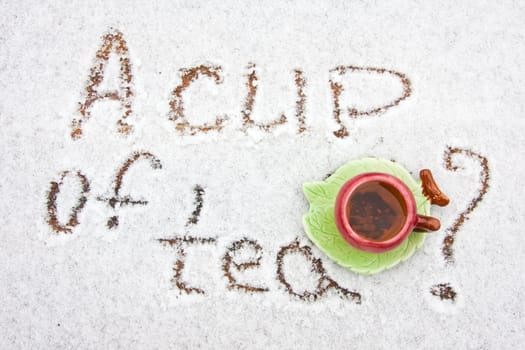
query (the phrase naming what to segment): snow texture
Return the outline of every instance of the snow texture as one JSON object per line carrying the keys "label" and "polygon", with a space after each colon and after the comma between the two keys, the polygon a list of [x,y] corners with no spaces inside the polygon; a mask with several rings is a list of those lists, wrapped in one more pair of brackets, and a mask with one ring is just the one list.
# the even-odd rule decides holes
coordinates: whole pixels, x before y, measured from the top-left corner
{"label": "snow texture", "polygon": [[[386,2],[342,1],[201,2],[193,1],[1,1],[0,31],[0,349],[171,349],[175,348],[274,349],[304,348],[425,349],[445,348],[500,349],[522,348],[525,338],[523,226],[525,101],[525,5],[509,1],[391,1]],[[416,176],[421,168],[431,168],[440,187],[453,200],[447,208],[432,207],[432,214],[442,220],[442,230],[431,234],[414,256],[392,269],[373,276],[359,276],[332,263],[306,237],[300,220],[309,207],[301,189],[304,182],[320,180],[349,160],[366,156],[394,159]],[[89,107],[90,118],[84,118],[80,109],[86,101],[89,75],[99,62],[105,62],[97,91],[131,92],[129,106],[117,99],[96,100]],[[443,241],[460,215],[480,193],[484,158],[487,162],[488,189],[456,231],[452,263],[447,263],[442,252]],[[191,67],[219,67],[217,81],[203,72],[174,98]],[[108,34],[125,40],[126,50],[111,48],[107,62],[96,57]],[[438,284],[449,284],[457,294],[454,301],[431,294]],[[253,293],[231,285],[224,269],[229,254],[229,272],[236,283],[265,289]],[[202,131],[188,126],[214,125],[215,118],[224,118],[221,130]],[[233,253],[232,244],[245,238],[250,241]],[[117,174],[129,158],[129,166],[119,181]],[[131,79],[127,77],[122,59],[128,60]],[[183,291],[179,282],[203,293]],[[360,294],[360,298],[345,296],[342,289]],[[286,121],[264,129],[284,114]],[[321,259],[323,271],[317,269],[312,257]],[[333,135],[343,125],[348,135]],[[79,135],[74,120],[83,120]],[[282,253],[291,243],[300,248]],[[337,103],[342,125],[335,120]],[[183,101],[182,115],[174,110]],[[248,83],[251,71],[257,77]]]}

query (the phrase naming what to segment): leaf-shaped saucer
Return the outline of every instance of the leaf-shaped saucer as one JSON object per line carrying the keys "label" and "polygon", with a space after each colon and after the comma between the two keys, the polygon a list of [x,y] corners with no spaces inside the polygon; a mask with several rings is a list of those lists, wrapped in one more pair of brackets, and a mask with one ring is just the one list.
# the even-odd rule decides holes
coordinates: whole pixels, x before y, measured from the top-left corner
{"label": "leaf-shaped saucer", "polygon": [[403,243],[394,249],[384,253],[373,253],[362,251],[353,247],[342,238],[335,224],[334,211],[335,202],[340,189],[348,180],[363,173],[374,172],[381,172],[395,176],[404,182],[412,192],[416,201],[417,213],[423,215],[429,215],[431,203],[423,193],[420,181],[416,181],[407,170],[398,164],[384,159],[372,158],[364,158],[353,160],[340,167],[336,172],[323,181],[319,182],[304,183],[303,190],[310,204],[309,212],[302,218],[305,231],[312,242],[330,258],[340,265],[360,274],[374,274],[390,268],[407,259],[421,246],[426,236],[426,232],[413,231]]}

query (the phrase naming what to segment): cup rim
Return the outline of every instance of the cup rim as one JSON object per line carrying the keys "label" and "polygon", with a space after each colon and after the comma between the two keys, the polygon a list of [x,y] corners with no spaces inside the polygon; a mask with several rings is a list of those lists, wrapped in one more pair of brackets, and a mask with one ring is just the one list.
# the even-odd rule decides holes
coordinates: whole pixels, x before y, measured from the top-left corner
{"label": "cup rim", "polygon": [[[335,219],[338,230],[342,237],[349,243],[356,248],[361,250],[378,253],[389,251],[400,245],[411,232],[417,221],[417,213],[414,195],[405,183],[398,178],[390,174],[377,172],[371,172],[358,175],[347,181],[341,188],[336,199],[335,212]],[[404,200],[407,212],[405,221],[402,227],[395,236],[385,241],[373,241],[365,238],[354,231],[350,225],[346,212],[349,200],[354,192],[362,185],[371,181],[376,181],[388,184],[396,189]]]}

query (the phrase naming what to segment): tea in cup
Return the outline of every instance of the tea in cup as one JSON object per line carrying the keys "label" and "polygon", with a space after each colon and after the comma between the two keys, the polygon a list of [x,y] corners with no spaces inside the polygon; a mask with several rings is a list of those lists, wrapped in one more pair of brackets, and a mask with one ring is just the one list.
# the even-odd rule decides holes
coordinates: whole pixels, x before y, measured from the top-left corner
{"label": "tea in cup", "polygon": [[[335,207],[335,219],[338,230],[344,239],[355,248],[370,252],[380,253],[389,251],[400,245],[409,235],[414,230],[435,231],[440,229],[440,221],[436,218],[418,214],[414,196],[410,189],[398,178],[388,173],[365,173],[352,178],[343,185],[337,197]],[[424,169],[421,174],[424,183],[423,191],[428,197],[427,188],[439,192],[439,200],[430,198],[433,204],[444,205],[448,204],[448,198],[438,190],[429,171]]]}

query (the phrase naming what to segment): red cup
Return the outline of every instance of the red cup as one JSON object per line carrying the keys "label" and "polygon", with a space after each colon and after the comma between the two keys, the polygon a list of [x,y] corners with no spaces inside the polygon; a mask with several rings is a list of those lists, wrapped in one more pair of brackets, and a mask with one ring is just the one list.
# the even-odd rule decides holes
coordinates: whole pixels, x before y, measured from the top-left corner
{"label": "red cup", "polygon": [[[401,180],[394,176],[384,173],[365,173],[352,178],[343,185],[338,194],[335,205],[335,221],[338,229],[341,235],[349,244],[358,249],[369,252],[380,253],[386,252],[395,248],[401,244],[410,234],[413,230],[434,231],[440,229],[440,221],[436,218],[417,214],[417,209],[414,196],[411,191]],[[368,184],[370,186],[374,182],[388,189],[397,200],[403,211],[402,215],[396,215],[393,220],[397,223],[395,227],[401,227],[383,240],[379,239],[372,239],[359,232],[351,223],[349,206],[354,195],[363,191],[363,186]],[[373,212],[381,213],[380,208]]]}

